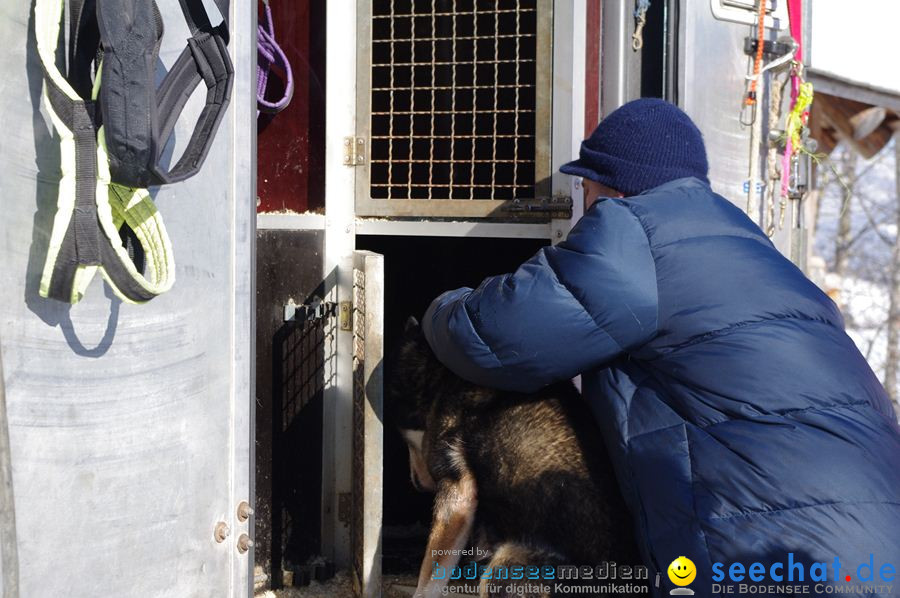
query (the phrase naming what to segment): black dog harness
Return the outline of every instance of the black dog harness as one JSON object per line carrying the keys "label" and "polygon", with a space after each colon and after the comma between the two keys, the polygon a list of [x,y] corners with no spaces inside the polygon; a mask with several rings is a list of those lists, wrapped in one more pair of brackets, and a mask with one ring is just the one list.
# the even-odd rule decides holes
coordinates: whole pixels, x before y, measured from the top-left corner
{"label": "black dog harness", "polygon": [[[200,170],[229,101],[233,82],[233,68],[227,50],[228,34],[227,21],[213,28],[201,0],[179,0],[193,36],[157,90],[154,77],[163,31],[162,19],[154,0],[69,0],[70,22],[67,74],[62,74],[55,61],[65,0],[37,0],[35,6],[35,32],[45,81],[44,92],[49,114],[60,137],[62,170],[56,214],[40,289],[41,296],[76,303],[98,269],[121,299],[135,303],[146,301],[169,289],[174,282],[174,260],[163,222],[145,187],[184,180]],[[190,95],[202,79],[207,87],[206,103],[183,155],[170,171],[160,164],[160,156]],[[227,19],[229,0],[214,0],[219,11]]]}

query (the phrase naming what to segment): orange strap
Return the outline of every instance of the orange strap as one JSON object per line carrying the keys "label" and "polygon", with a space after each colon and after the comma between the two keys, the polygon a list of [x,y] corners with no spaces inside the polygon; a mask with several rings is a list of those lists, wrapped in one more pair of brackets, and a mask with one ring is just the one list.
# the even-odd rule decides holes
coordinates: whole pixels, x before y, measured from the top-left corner
{"label": "orange strap", "polygon": [[758,25],[757,46],[753,72],[754,77],[751,81],[747,95],[745,99],[745,105],[752,105],[756,103],[756,90],[760,73],[763,55],[765,20],[766,0],[759,0],[758,11]]}

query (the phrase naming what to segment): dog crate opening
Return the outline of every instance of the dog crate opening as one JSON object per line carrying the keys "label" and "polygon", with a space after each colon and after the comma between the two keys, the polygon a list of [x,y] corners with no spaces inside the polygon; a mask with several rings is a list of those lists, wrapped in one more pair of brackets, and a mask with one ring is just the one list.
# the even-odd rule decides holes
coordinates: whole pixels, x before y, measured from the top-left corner
{"label": "dog crate opening", "polygon": [[[420,319],[432,299],[444,291],[463,286],[476,286],[487,276],[512,271],[548,242],[535,239],[511,239],[391,236],[357,236],[357,247],[384,254],[384,352],[386,363],[384,371],[384,389],[390,388],[392,359],[402,338],[405,321],[410,315]],[[389,396],[385,393],[383,523],[382,569],[386,583],[398,579],[415,579],[424,556],[428,532],[431,526],[432,494],[416,492],[410,480],[409,461],[406,445],[390,416]],[[416,273],[414,286],[409,284],[411,271]]]}

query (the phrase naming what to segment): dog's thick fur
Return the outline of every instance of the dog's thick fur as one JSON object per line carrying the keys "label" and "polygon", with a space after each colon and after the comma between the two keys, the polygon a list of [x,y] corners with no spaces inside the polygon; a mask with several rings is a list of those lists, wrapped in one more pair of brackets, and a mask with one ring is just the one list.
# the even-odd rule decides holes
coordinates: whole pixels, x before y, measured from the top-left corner
{"label": "dog's thick fur", "polygon": [[[630,516],[622,500],[600,432],[576,388],[569,382],[551,385],[534,394],[519,394],[480,387],[460,379],[438,361],[427,344],[416,321],[410,318],[393,364],[387,405],[389,416],[401,430],[410,450],[411,479],[417,488],[436,492],[433,524],[419,579],[418,596],[439,596],[444,582],[431,579],[435,561],[449,572],[459,562],[459,556],[432,557],[433,551],[465,549],[473,535],[486,544],[493,556],[488,566],[537,565],[597,565],[604,561],[638,564]],[[482,584],[482,596],[488,595]]]}

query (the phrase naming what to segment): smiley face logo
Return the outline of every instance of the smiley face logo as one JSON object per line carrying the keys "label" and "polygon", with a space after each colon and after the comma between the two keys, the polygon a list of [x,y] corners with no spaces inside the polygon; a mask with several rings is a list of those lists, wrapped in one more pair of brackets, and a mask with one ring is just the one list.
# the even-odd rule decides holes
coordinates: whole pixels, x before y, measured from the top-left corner
{"label": "smiley face logo", "polygon": [[667,570],[668,576],[672,583],[678,586],[687,586],[692,583],[696,576],[696,568],[693,562],[685,556],[678,556],[670,565]]}

